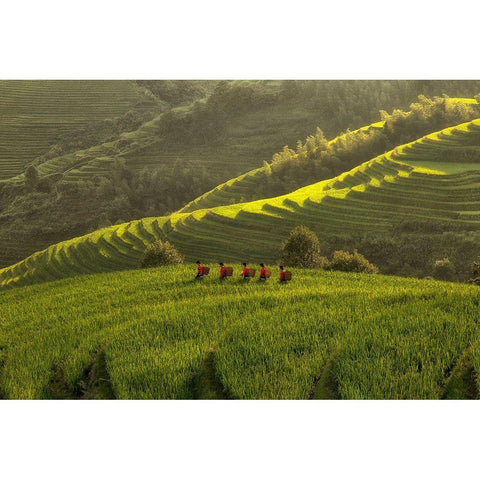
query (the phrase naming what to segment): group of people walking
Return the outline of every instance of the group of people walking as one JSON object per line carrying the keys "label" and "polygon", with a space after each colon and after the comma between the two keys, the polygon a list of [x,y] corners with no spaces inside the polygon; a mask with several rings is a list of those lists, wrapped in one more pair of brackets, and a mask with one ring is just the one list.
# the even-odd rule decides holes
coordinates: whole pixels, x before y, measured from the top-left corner
{"label": "group of people walking", "polygon": [[[255,277],[256,269],[248,267],[247,262],[242,262],[242,270],[240,276],[246,281]],[[220,271],[219,276],[220,280],[224,280],[228,277],[233,275],[233,267],[226,267],[223,262],[219,262]],[[199,260],[196,261],[197,267],[197,274],[195,279],[199,280],[202,279],[209,274],[209,267],[204,267]],[[264,263],[260,263],[259,281],[266,281],[271,275],[271,271],[265,267]],[[279,278],[280,282],[285,282],[291,279],[291,273],[285,270],[282,264],[279,268]]]}

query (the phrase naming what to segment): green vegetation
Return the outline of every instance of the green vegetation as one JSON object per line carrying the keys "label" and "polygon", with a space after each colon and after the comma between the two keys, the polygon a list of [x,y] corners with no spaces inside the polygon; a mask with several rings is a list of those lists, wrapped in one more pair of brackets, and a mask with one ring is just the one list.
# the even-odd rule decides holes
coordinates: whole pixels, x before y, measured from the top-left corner
{"label": "green vegetation", "polygon": [[[474,99],[465,99],[442,97],[437,97],[433,100],[420,96],[419,101],[411,104],[408,112],[396,109],[390,116],[386,111],[381,111],[383,121],[343,134],[327,142],[319,128],[315,135],[310,135],[304,142],[298,141],[296,151],[286,147],[281,152],[274,155],[271,162],[218,186],[185,206],[181,211],[185,212],[248,201],[285,194],[303,186],[338,175],[401,144],[415,140],[421,136],[454,125],[478,118],[480,114],[478,105]],[[457,167],[448,167],[445,173],[456,173],[468,169],[468,164],[459,163]],[[461,158],[456,158],[455,163],[462,162]],[[442,162],[443,168],[450,163]]]}
{"label": "green vegetation", "polygon": [[[5,263],[47,244],[51,245],[0,271],[0,398],[199,398],[208,399],[293,398],[363,399],[370,398],[479,398],[480,344],[477,316],[480,303],[478,248],[480,241],[480,112],[476,98],[421,97],[406,111],[381,112],[381,121],[327,140],[346,126],[356,128],[373,120],[373,108],[390,92],[389,102],[403,102],[411,93],[456,86],[455,82],[232,82],[131,81],[117,82],[99,104],[85,102],[85,117],[52,135],[45,130],[42,145],[17,143],[17,151],[35,152],[17,174],[0,182],[0,261]],[[292,283],[279,283],[276,268],[267,282],[241,282],[239,277],[240,261],[276,263],[280,260],[294,272]],[[234,276],[220,282],[215,266],[202,283],[194,281],[195,265],[180,263],[184,260],[238,262]],[[116,87],[129,90],[120,109],[108,111],[109,99]],[[329,119],[328,131],[319,128],[293,149],[280,147],[291,138],[302,138]],[[51,84],[64,96],[56,122],[67,116],[66,83]],[[30,86],[18,83],[23,89],[13,113],[23,111]],[[215,185],[268,159],[259,168],[210,190]],[[371,275],[378,272],[430,277],[426,280]],[[80,103],[72,92],[72,116],[79,116]],[[473,285],[438,282],[431,277],[448,281],[469,279]],[[53,105],[39,101],[39,113]],[[42,90],[34,86],[30,103]],[[467,91],[480,83],[463,84]],[[343,92],[346,99],[333,98]]]}
{"label": "green vegetation", "polygon": [[183,256],[176,250],[174,246],[167,241],[158,240],[147,246],[140,262],[143,268],[155,267],[167,265],[179,264],[183,262]]}
{"label": "green vegetation", "polygon": [[281,254],[282,255],[281,262],[287,265],[306,268],[314,268],[322,265],[322,258],[320,254],[320,243],[318,237],[310,230],[304,226],[298,226],[291,231],[287,239],[283,244]]}
{"label": "green vegetation", "polygon": [[339,250],[341,251],[335,251],[332,258],[326,266],[328,269],[349,272],[377,273],[378,269],[375,265],[371,264],[365,257],[356,250],[352,253],[347,252]]}
{"label": "green vegetation", "polygon": [[[479,372],[478,326],[477,322],[480,290],[474,286],[373,275],[295,269],[294,281],[284,286],[272,278],[267,283],[253,282],[246,284],[234,278],[220,283],[213,273],[203,282],[194,282],[195,264],[88,276],[0,292],[0,357],[0,389],[5,398],[150,398],[306,398],[327,396],[331,398],[440,398],[446,396],[451,375],[472,377],[463,367],[463,354],[470,348],[469,361],[464,367]],[[478,383],[468,389],[478,395]]]}
{"label": "green vegetation", "polygon": [[[137,96],[133,104],[120,111],[70,125],[66,128],[58,128],[47,119],[62,118],[67,105],[63,99],[57,115],[52,104],[48,104],[48,116],[40,109],[38,114],[47,130],[42,137],[42,148],[26,154],[26,164],[35,164],[39,179],[34,189],[25,188],[25,171],[0,184],[0,265],[10,265],[54,243],[90,232],[102,227],[148,216],[166,215],[179,209],[219,184],[248,170],[259,167],[277,152],[285,161],[292,150],[282,148],[285,144],[293,145],[319,127],[330,138],[347,129],[354,129],[377,119],[379,109],[393,110],[407,107],[418,94],[475,95],[480,89],[480,82],[451,81],[429,82],[405,81],[286,82],[270,81],[197,82],[173,81],[138,81],[134,82],[111,82],[111,90],[105,99],[113,97],[116,89],[129,89]],[[244,182],[216,206],[279,195],[321,179],[332,177],[390,148],[384,141],[389,135],[378,137],[373,132],[381,127],[379,122],[357,136],[349,134],[338,142],[338,152],[328,162],[312,163],[311,150],[305,154],[306,162],[279,162],[271,167],[273,173],[266,182],[259,175],[254,182]],[[451,108],[431,107],[425,99],[420,114],[435,109],[437,121],[431,116],[421,131],[414,118],[395,111],[399,123],[407,121],[413,129],[403,128],[405,138],[397,139],[397,144],[412,140],[425,133],[472,118],[463,116],[476,109],[475,101],[471,99]],[[43,92],[31,82],[16,93],[15,104],[22,107],[37,103],[40,107],[47,97],[35,98]],[[72,115],[81,116],[79,97],[72,93]],[[86,95],[85,110],[97,108],[94,99]],[[20,156],[28,142],[14,142]],[[74,91],[82,82],[63,82]],[[6,87],[13,88],[16,82],[10,82]],[[213,206],[205,203],[197,208]],[[301,143],[312,146],[310,140]],[[10,105],[9,112],[17,111]]]}
{"label": "green vegetation", "polygon": [[0,179],[5,179],[21,173],[27,165],[37,157],[47,152],[58,136],[65,135],[75,129],[86,127],[89,123],[123,115],[130,110],[152,108],[152,104],[138,105],[145,101],[142,91],[131,82],[123,81],[13,81],[1,80],[0,85],[0,154]]}
{"label": "green vegetation", "polygon": [[444,258],[436,261],[434,265],[434,277],[440,280],[451,281],[455,280],[456,274],[455,267],[453,263],[448,258]]}
{"label": "green vegetation", "polygon": [[[479,201],[478,188],[480,181],[480,120],[474,120],[424,137],[379,156],[337,177],[302,188],[284,196],[186,213],[177,213],[168,217],[148,218],[100,230],[88,235],[59,243],[33,255],[16,265],[0,270],[0,283],[5,286],[52,280],[78,274],[117,270],[136,267],[147,244],[159,239],[171,241],[187,260],[198,258],[210,261],[222,259],[241,261],[247,251],[252,261],[274,261],[280,258],[280,246],[292,229],[301,224],[315,232],[323,243],[328,244],[333,236],[334,250],[352,250],[356,248],[383,272],[409,274],[430,275],[435,260],[445,257],[451,258],[461,274],[467,276],[471,262],[478,256]],[[453,154],[461,158],[468,156],[472,170],[450,176],[420,167],[412,167],[407,162],[411,159],[430,162]],[[428,234],[429,224],[438,228],[438,238],[429,234],[429,242],[422,238],[415,244],[415,229]],[[398,229],[413,232],[408,234],[408,244],[399,246],[407,253],[392,249],[401,238]],[[408,255],[413,255],[418,263],[409,270],[400,270],[407,262]],[[382,248],[385,238],[389,239],[388,249]],[[373,234],[387,236],[380,239],[368,237]],[[432,249],[431,241],[438,241],[438,246]],[[427,252],[425,257],[419,254],[423,247]],[[323,253],[334,253],[328,246]],[[445,244],[450,251],[442,252]],[[448,237],[449,232],[458,237]]]}

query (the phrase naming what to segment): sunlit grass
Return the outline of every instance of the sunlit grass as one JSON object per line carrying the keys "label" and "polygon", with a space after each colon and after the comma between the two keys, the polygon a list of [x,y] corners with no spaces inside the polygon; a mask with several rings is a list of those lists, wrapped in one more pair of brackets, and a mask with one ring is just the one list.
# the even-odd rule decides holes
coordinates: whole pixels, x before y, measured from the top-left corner
{"label": "sunlit grass", "polygon": [[[113,391],[117,398],[193,398],[192,381],[210,352],[214,351],[217,376],[231,398],[309,398],[326,363],[335,354],[333,373],[341,398],[440,398],[447,374],[463,351],[478,340],[480,289],[472,286],[372,275],[295,270],[292,283],[283,286],[277,282],[277,270],[266,284],[253,281],[246,283],[239,279],[240,266],[234,264],[234,276],[222,284],[217,278],[216,266],[212,265],[211,275],[201,282],[193,281],[195,265],[84,276],[0,293],[0,360],[4,361],[0,376],[0,390],[6,398],[44,398],[49,396],[49,384],[59,367],[69,388],[74,389],[95,352],[104,349]],[[478,370],[478,348],[473,357]]]}

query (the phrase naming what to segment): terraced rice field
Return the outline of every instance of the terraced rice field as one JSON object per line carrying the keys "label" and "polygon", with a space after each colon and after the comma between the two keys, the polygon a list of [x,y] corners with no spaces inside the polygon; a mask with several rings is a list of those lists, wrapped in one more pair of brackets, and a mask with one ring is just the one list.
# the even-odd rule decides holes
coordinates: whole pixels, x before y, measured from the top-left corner
{"label": "terraced rice field", "polygon": [[[0,270],[0,283],[4,287],[52,280],[78,274],[135,268],[146,245],[157,239],[169,239],[190,261],[199,258],[208,261],[230,260],[275,261],[279,254],[277,249],[290,230],[301,223],[307,226],[321,236],[328,234],[347,235],[388,231],[399,222],[410,220],[447,222],[458,225],[459,230],[479,231],[480,223],[480,160],[475,164],[476,152],[480,151],[480,119],[427,136],[371,160],[335,178],[317,183],[283,196],[246,203],[174,214],[169,217],[148,218],[100,230],[91,234],[54,245],[33,255],[13,266]],[[461,157],[467,152],[470,163],[456,174],[448,174],[418,166],[418,162],[445,162],[445,154]],[[417,162],[417,166],[409,165],[409,161]]]}
{"label": "terraced rice field", "polygon": [[[117,159],[124,159],[128,167],[133,170],[173,165],[178,158],[184,166],[194,166],[199,169],[205,168],[210,171],[221,172],[225,179],[256,167],[264,160],[269,158],[287,142],[293,143],[315,128],[318,122],[316,113],[304,108],[295,113],[281,105],[256,112],[241,115],[230,120],[222,140],[212,145],[186,142],[179,144],[166,143],[162,131],[162,114],[131,132],[123,133],[114,141],[101,144],[52,159],[42,164],[38,169],[41,176],[61,174],[64,182],[73,184],[79,181],[91,180],[92,176],[105,174],[112,171],[113,162]],[[188,113],[190,106],[182,106],[171,109],[173,113]],[[23,181],[23,174],[19,174],[11,181]]]}
{"label": "terraced rice field", "polygon": [[94,121],[119,116],[134,108],[142,97],[133,83],[129,81],[63,81],[45,80],[23,81],[1,80],[0,85],[0,180],[9,178],[21,173],[27,163],[46,152],[56,136],[63,134]]}
{"label": "terraced rice field", "polygon": [[[201,209],[237,203],[243,198],[247,201],[251,200],[255,195],[254,193],[263,182],[267,181],[266,168],[260,167],[230,180],[218,186],[189,203],[179,212],[190,212]],[[373,130],[382,128],[384,122],[377,122],[356,130],[351,133],[367,133]],[[330,146],[345,139],[345,133],[336,137],[329,142]]]}
{"label": "terraced rice field", "polygon": [[403,399],[478,398],[480,365],[479,320],[480,289],[474,286],[373,275],[296,270],[291,284],[281,285],[272,277],[266,284],[256,281],[244,282],[234,277],[222,283],[214,275],[200,282],[192,280],[195,264],[157,269],[100,274],[0,292],[0,397],[13,399],[36,398],[173,398],[283,398]]}
{"label": "terraced rice field", "polygon": [[[212,189],[186,205],[180,212],[191,212],[196,210],[249,201],[259,199],[257,194],[263,183],[268,182],[268,175],[265,167],[260,167],[230,180]],[[354,135],[361,135],[376,130],[382,130],[385,122],[377,122],[354,131],[349,132]],[[455,103],[473,104],[477,103],[475,99],[467,98],[452,98],[448,101]],[[344,135],[339,135],[328,142],[331,147],[338,142],[345,141],[347,137]],[[447,173],[454,173],[454,171],[450,168]],[[377,151],[378,156],[385,152]],[[412,141],[417,140],[412,137]],[[425,163],[425,159],[420,161]],[[364,161],[369,160],[366,157]]]}

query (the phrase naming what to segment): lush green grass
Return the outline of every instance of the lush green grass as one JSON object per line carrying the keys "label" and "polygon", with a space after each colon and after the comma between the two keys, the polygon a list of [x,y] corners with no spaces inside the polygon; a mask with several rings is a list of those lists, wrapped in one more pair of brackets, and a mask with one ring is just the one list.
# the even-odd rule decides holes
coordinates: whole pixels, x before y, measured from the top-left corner
{"label": "lush green grass", "polygon": [[134,108],[142,98],[139,90],[131,81],[56,81],[52,80],[38,81],[23,81],[1,80],[0,88],[0,179],[5,179],[20,174],[23,170],[25,165],[48,150],[55,137],[96,120],[101,120],[121,115]]}
{"label": "lush green grass", "polygon": [[[192,280],[196,266],[186,265],[156,269],[93,275],[0,292],[0,388],[5,398],[47,398],[53,396],[82,397],[82,388],[92,377],[93,365],[102,372],[96,383],[103,383],[106,394],[118,398],[314,398],[325,381],[321,376],[328,364],[329,396],[344,398],[439,398],[444,395],[450,374],[465,350],[473,344],[472,362],[478,373],[478,313],[480,289],[473,286],[372,275],[294,270],[294,281],[284,286],[272,278],[266,283],[239,281],[239,265],[233,277],[222,283],[216,277],[216,269],[212,268],[211,277],[200,282]],[[461,385],[461,390],[478,392],[478,385]]]}
{"label": "lush green grass", "polygon": [[0,270],[0,285],[10,286],[56,279],[78,274],[135,268],[146,245],[159,238],[168,239],[190,260],[197,258],[212,261],[227,259],[239,261],[245,258],[256,261],[274,261],[279,257],[278,247],[291,229],[300,224],[307,225],[321,236],[326,234],[349,235],[361,233],[388,232],[397,224],[404,221],[427,221],[448,222],[462,230],[478,231],[480,224],[480,163],[472,163],[470,171],[450,175],[442,174],[423,167],[411,167],[406,161],[433,161],[452,151],[461,156],[466,152],[470,155],[480,148],[480,120],[476,120],[397,148],[333,179],[320,182],[279,197],[156,218],[148,218],[104,229],[82,237],[59,243],[33,255],[13,266]]}

